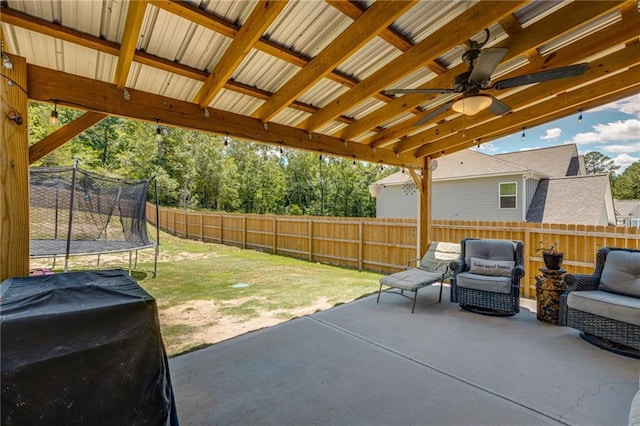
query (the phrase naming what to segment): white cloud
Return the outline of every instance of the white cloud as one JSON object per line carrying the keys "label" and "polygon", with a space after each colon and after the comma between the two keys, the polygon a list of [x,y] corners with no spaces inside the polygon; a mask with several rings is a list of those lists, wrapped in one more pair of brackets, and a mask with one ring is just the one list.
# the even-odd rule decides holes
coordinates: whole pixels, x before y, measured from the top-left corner
{"label": "white cloud", "polygon": [[612,158],[613,162],[617,165],[621,167],[620,168],[617,172],[618,173],[622,173],[626,168],[632,164],[637,161],[640,161],[640,158],[636,157],[633,157],[625,153],[624,153]]}
{"label": "white cloud", "polygon": [[629,115],[634,115],[640,118],[640,93],[627,98],[609,103],[593,109],[589,110],[589,112],[594,112],[610,110],[619,111]]}
{"label": "white cloud", "polygon": [[543,147],[534,146],[532,147],[523,147],[519,150],[520,152],[525,151],[533,150],[542,148]]}
{"label": "white cloud", "polygon": [[545,134],[540,137],[540,139],[547,140],[551,140],[555,141],[556,140],[560,137],[562,133],[562,129],[555,127],[557,128],[551,128],[546,130]]}
{"label": "white cloud", "polygon": [[620,121],[620,120],[604,124],[598,124],[592,127],[595,131],[576,134],[570,141],[579,145],[582,144],[603,143],[611,141],[631,141],[640,139],[640,120],[636,119],[627,119],[629,120]]}
{"label": "white cloud", "polygon": [[635,142],[637,143],[633,143],[626,145],[619,144],[613,145],[604,145],[599,148],[604,152],[616,154],[625,153],[640,153],[640,142]]}
{"label": "white cloud", "polygon": [[475,149],[477,151],[487,153],[496,153],[498,150],[496,146],[491,142],[485,142],[487,143],[482,143],[479,147]]}

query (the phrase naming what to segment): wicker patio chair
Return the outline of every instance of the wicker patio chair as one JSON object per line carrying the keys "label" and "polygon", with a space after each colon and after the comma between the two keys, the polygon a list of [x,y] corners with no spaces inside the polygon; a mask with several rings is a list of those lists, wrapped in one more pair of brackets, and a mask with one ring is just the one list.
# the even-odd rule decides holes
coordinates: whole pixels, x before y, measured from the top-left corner
{"label": "wicker patio chair", "polygon": [[524,275],[523,258],[523,245],[522,241],[495,240],[468,238],[461,241],[461,259],[451,262],[450,267],[452,271],[450,301],[460,304],[461,308],[477,313],[502,316],[513,315],[519,312],[519,293],[520,281]]}
{"label": "wicker patio chair", "polygon": [[[560,298],[559,324],[578,329],[585,340],[604,349],[636,357],[640,356],[640,250],[621,248],[606,247],[598,250],[594,272],[590,275],[584,274],[566,274],[563,279],[567,286],[567,290]],[[608,257],[610,266],[606,269]],[[611,253],[617,253],[614,258]],[[612,266],[616,270],[611,271]]]}

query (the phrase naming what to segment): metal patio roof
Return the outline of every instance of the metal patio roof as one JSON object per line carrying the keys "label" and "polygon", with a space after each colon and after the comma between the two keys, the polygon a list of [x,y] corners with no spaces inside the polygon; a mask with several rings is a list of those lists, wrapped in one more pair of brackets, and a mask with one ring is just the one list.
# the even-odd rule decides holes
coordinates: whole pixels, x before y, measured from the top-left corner
{"label": "metal patio roof", "polygon": [[[427,157],[434,158],[593,107],[640,92],[640,17],[638,1],[324,1],[102,0],[2,0],[0,13],[5,51],[27,58],[28,98],[83,109],[99,118],[105,113],[257,141],[363,160],[421,168]],[[449,111],[421,125],[414,124],[452,96],[448,95],[385,95],[385,89],[451,87],[454,76],[468,69],[460,59],[468,39],[483,40],[485,27],[492,33],[486,47],[508,47],[508,53],[492,76],[494,80],[589,61],[589,69],[584,75],[501,91],[487,90],[513,109],[503,117],[484,111],[470,117]]]}

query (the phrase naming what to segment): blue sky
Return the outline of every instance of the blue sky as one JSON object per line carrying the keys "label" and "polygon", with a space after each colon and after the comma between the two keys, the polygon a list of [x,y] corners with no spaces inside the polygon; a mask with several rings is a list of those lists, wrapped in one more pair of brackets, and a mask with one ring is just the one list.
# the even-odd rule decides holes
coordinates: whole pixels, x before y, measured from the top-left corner
{"label": "blue sky", "polygon": [[578,123],[578,114],[525,130],[525,137],[522,141],[522,131],[481,145],[480,151],[490,155],[494,154],[554,146],[562,144],[573,143],[577,144],[579,154],[585,154],[591,151],[598,151],[614,160],[616,164],[620,166],[619,173],[634,162],[640,160],[640,94],[593,109],[583,111],[581,124]]}

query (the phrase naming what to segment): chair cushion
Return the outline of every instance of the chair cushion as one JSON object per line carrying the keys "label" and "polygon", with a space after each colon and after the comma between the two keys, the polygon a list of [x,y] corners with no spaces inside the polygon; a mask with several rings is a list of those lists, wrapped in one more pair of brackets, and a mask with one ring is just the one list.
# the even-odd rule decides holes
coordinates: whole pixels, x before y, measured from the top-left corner
{"label": "chair cushion", "polygon": [[464,272],[457,275],[456,282],[457,286],[465,288],[499,293],[508,294],[511,292],[511,288],[512,282],[510,277],[491,276],[475,274],[468,272]]}
{"label": "chair cushion", "polygon": [[499,276],[510,277],[513,269],[515,265],[515,261],[503,261],[499,260],[483,259],[472,257],[469,272],[474,274],[494,276]]}
{"label": "chair cushion", "polygon": [[570,292],[567,298],[567,305],[571,308],[603,317],[623,322],[629,324],[640,326],[640,299],[633,297],[596,290],[590,290],[588,291],[574,291]]}
{"label": "chair cushion", "polygon": [[451,260],[459,259],[461,249],[459,243],[441,242],[432,242],[420,262],[420,268],[427,271],[445,273]]}
{"label": "chair cushion", "polygon": [[628,296],[632,296],[640,298],[640,252],[631,252],[619,250],[621,251],[610,251],[607,255],[600,281],[600,285],[599,289]]}
{"label": "chair cushion", "polygon": [[481,259],[486,259],[506,261],[515,261],[515,244],[510,241],[502,240],[467,240],[465,243],[465,256],[464,260],[465,264],[465,270],[468,271],[471,263],[471,258],[473,257]]}
{"label": "chair cushion", "polygon": [[434,283],[442,281],[443,274],[430,272],[417,268],[411,268],[406,270],[398,272],[385,276],[380,279],[380,283],[388,286],[405,290],[414,291],[418,289]]}

